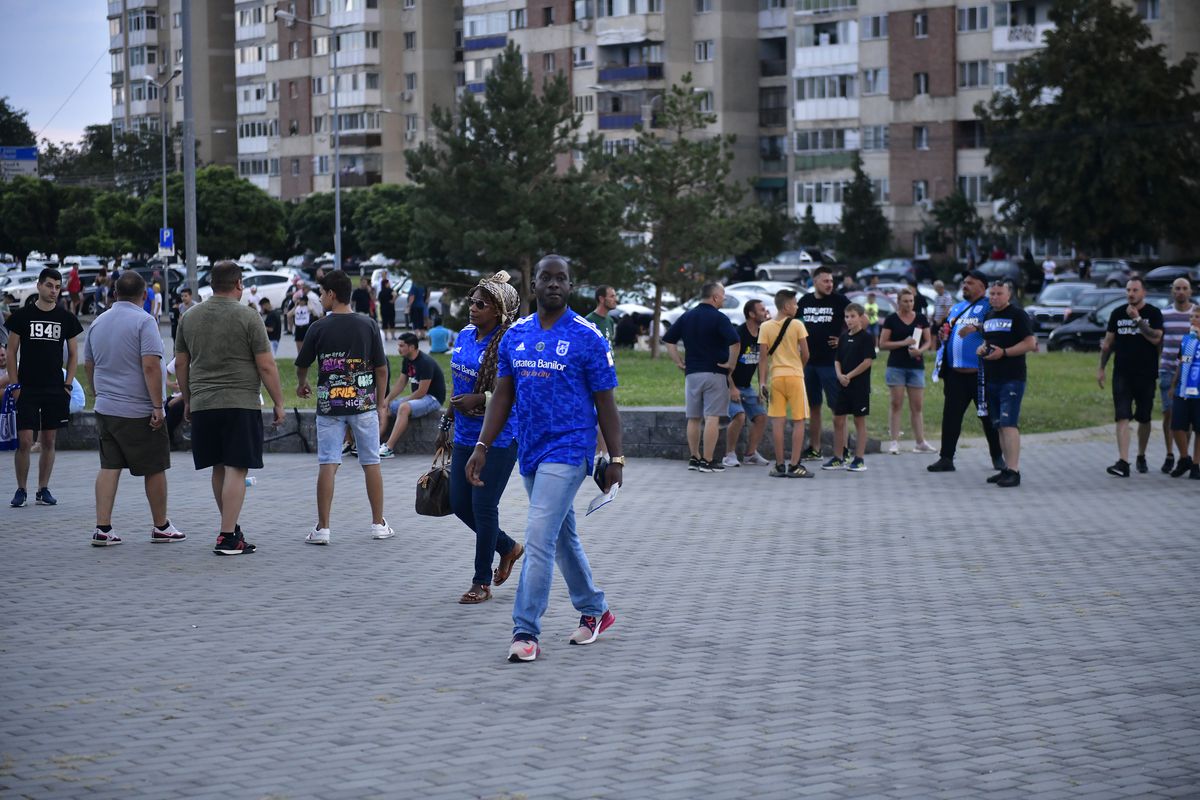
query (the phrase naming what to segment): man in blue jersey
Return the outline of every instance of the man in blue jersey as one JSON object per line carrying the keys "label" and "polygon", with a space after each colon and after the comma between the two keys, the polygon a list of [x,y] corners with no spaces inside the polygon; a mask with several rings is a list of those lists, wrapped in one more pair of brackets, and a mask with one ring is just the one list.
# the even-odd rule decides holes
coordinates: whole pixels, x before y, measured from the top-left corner
{"label": "man in blue jersey", "polygon": [[[970,403],[975,402],[977,410],[987,402],[981,399],[982,389],[978,351],[983,344],[983,321],[990,309],[987,297],[987,277],[977,270],[967,274],[962,283],[964,300],[952,307],[940,333],[941,344],[935,369],[940,371],[944,394],[944,406],[942,424],[942,441],[939,459],[926,468],[931,472],[955,472],[954,458],[962,426],[962,419]],[[998,434],[985,410],[980,416],[994,468],[1001,471],[1006,469]]]}
{"label": "man in blue jersey", "polygon": [[555,560],[561,569],[573,605],[581,614],[578,628],[570,638],[570,644],[588,645],[616,621],[601,591],[595,587],[588,561],[578,537],[572,504],[578,489],[588,475],[595,449],[597,421],[610,453],[610,461],[602,480],[604,492],[623,481],[623,462],[620,420],[613,391],[617,384],[611,349],[602,332],[566,306],[572,285],[568,265],[563,257],[549,254],[534,267],[534,287],[539,311],[514,323],[500,343],[496,387],[487,408],[482,430],[466,468],[467,480],[479,487],[488,452],[514,411],[518,420],[519,467],[530,500],[525,539],[525,555],[513,610],[514,628],[508,656],[510,661],[533,661],[539,653],[540,620],[547,607]]}

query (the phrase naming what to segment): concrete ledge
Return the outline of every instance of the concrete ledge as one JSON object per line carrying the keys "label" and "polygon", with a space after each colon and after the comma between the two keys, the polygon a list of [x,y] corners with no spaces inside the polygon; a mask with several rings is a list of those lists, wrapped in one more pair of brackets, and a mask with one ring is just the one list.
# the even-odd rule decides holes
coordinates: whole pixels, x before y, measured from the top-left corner
{"label": "concrete ledge", "polygon": [[[631,457],[686,460],[689,454],[686,442],[686,420],[683,407],[638,407],[621,409],[624,452]],[[284,424],[278,429],[271,429],[269,412],[264,412],[265,452],[296,453],[316,451],[315,409],[288,409]],[[59,448],[69,450],[90,450],[98,448],[94,411],[84,411],[72,416],[70,427],[59,433]],[[432,454],[438,419],[436,414],[411,421],[408,431],[398,444],[397,452],[404,454]],[[832,453],[832,430],[826,429],[823,438],[823,450]],[[729,420],[723,418],[721,435],[716,454],[719,458],[724,455],[724,428]],[[880,453],[880,441],[869,439],[867,453]],[[190,444],[177,433],[175,449],[190,449]],[[785,432],[786,440],[790,444],[792,424],[788,422]],[[770,432],[769,427],[765,439],[769,451]],[[742,433],[743,448],[747,433]]]}

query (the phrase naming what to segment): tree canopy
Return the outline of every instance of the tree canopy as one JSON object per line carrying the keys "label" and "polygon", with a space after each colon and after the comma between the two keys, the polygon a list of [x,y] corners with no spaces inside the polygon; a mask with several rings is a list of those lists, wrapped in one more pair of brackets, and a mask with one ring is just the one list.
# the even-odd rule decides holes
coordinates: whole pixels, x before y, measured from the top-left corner
{"label": "tree canopy", "polygon": [[861,156],[856,150],[853,165],[854,176],[843,192],[843,207],[837,240],[839,253],[842,257],[857,260],[871,260],[881,255],[887,250],[890,240],[890,227],[875,199],[870,179],[864,172]]}
{"label": "tree canopy", "polygon": [[0,146],[33,146],[36,142],[35,135],[27,123],[27,111],[15,108],[10,104],[8,96],[2,96],[0,100]]}

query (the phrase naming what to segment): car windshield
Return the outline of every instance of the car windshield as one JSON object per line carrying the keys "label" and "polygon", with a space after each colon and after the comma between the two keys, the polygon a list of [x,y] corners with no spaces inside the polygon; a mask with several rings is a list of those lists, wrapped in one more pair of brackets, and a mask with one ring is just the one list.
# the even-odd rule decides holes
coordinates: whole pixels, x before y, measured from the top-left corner
{"label": "car windshield", "polygon": [[1040,304],[1057,304],[1066,305],[1072,302],[1086,290],[1086,285],[1052,284],[1043,289],[1035,301]]}

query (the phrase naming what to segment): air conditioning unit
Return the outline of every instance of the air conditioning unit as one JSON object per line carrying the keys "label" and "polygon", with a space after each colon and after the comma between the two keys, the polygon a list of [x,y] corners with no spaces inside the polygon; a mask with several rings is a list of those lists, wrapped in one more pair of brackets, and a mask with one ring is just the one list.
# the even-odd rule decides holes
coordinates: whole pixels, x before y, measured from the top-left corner
{"label": "air conditioning unit", "polygon": [[417,131],[413,130],[409,130],[405,132],[405,140],[410,142],[416,140]]}
{"label": "air conditioning unit", "polygon": [[590,30],[592,23],[590,19],[585,18],[583,19],[579,19],[577,22],[578,29],[582,31],[586,31]]}
{"label": "air conditioning unit", "polygon": [[925,211],[931,211],[933,203],[932,200],[927,198],[919,201],[917,203],[918,206]]}
{"label": "air conditioning unit", "polygon": [[412,102],[414,94],[412,90],[405,90],[401,95],[402,100],[405,102]]}

